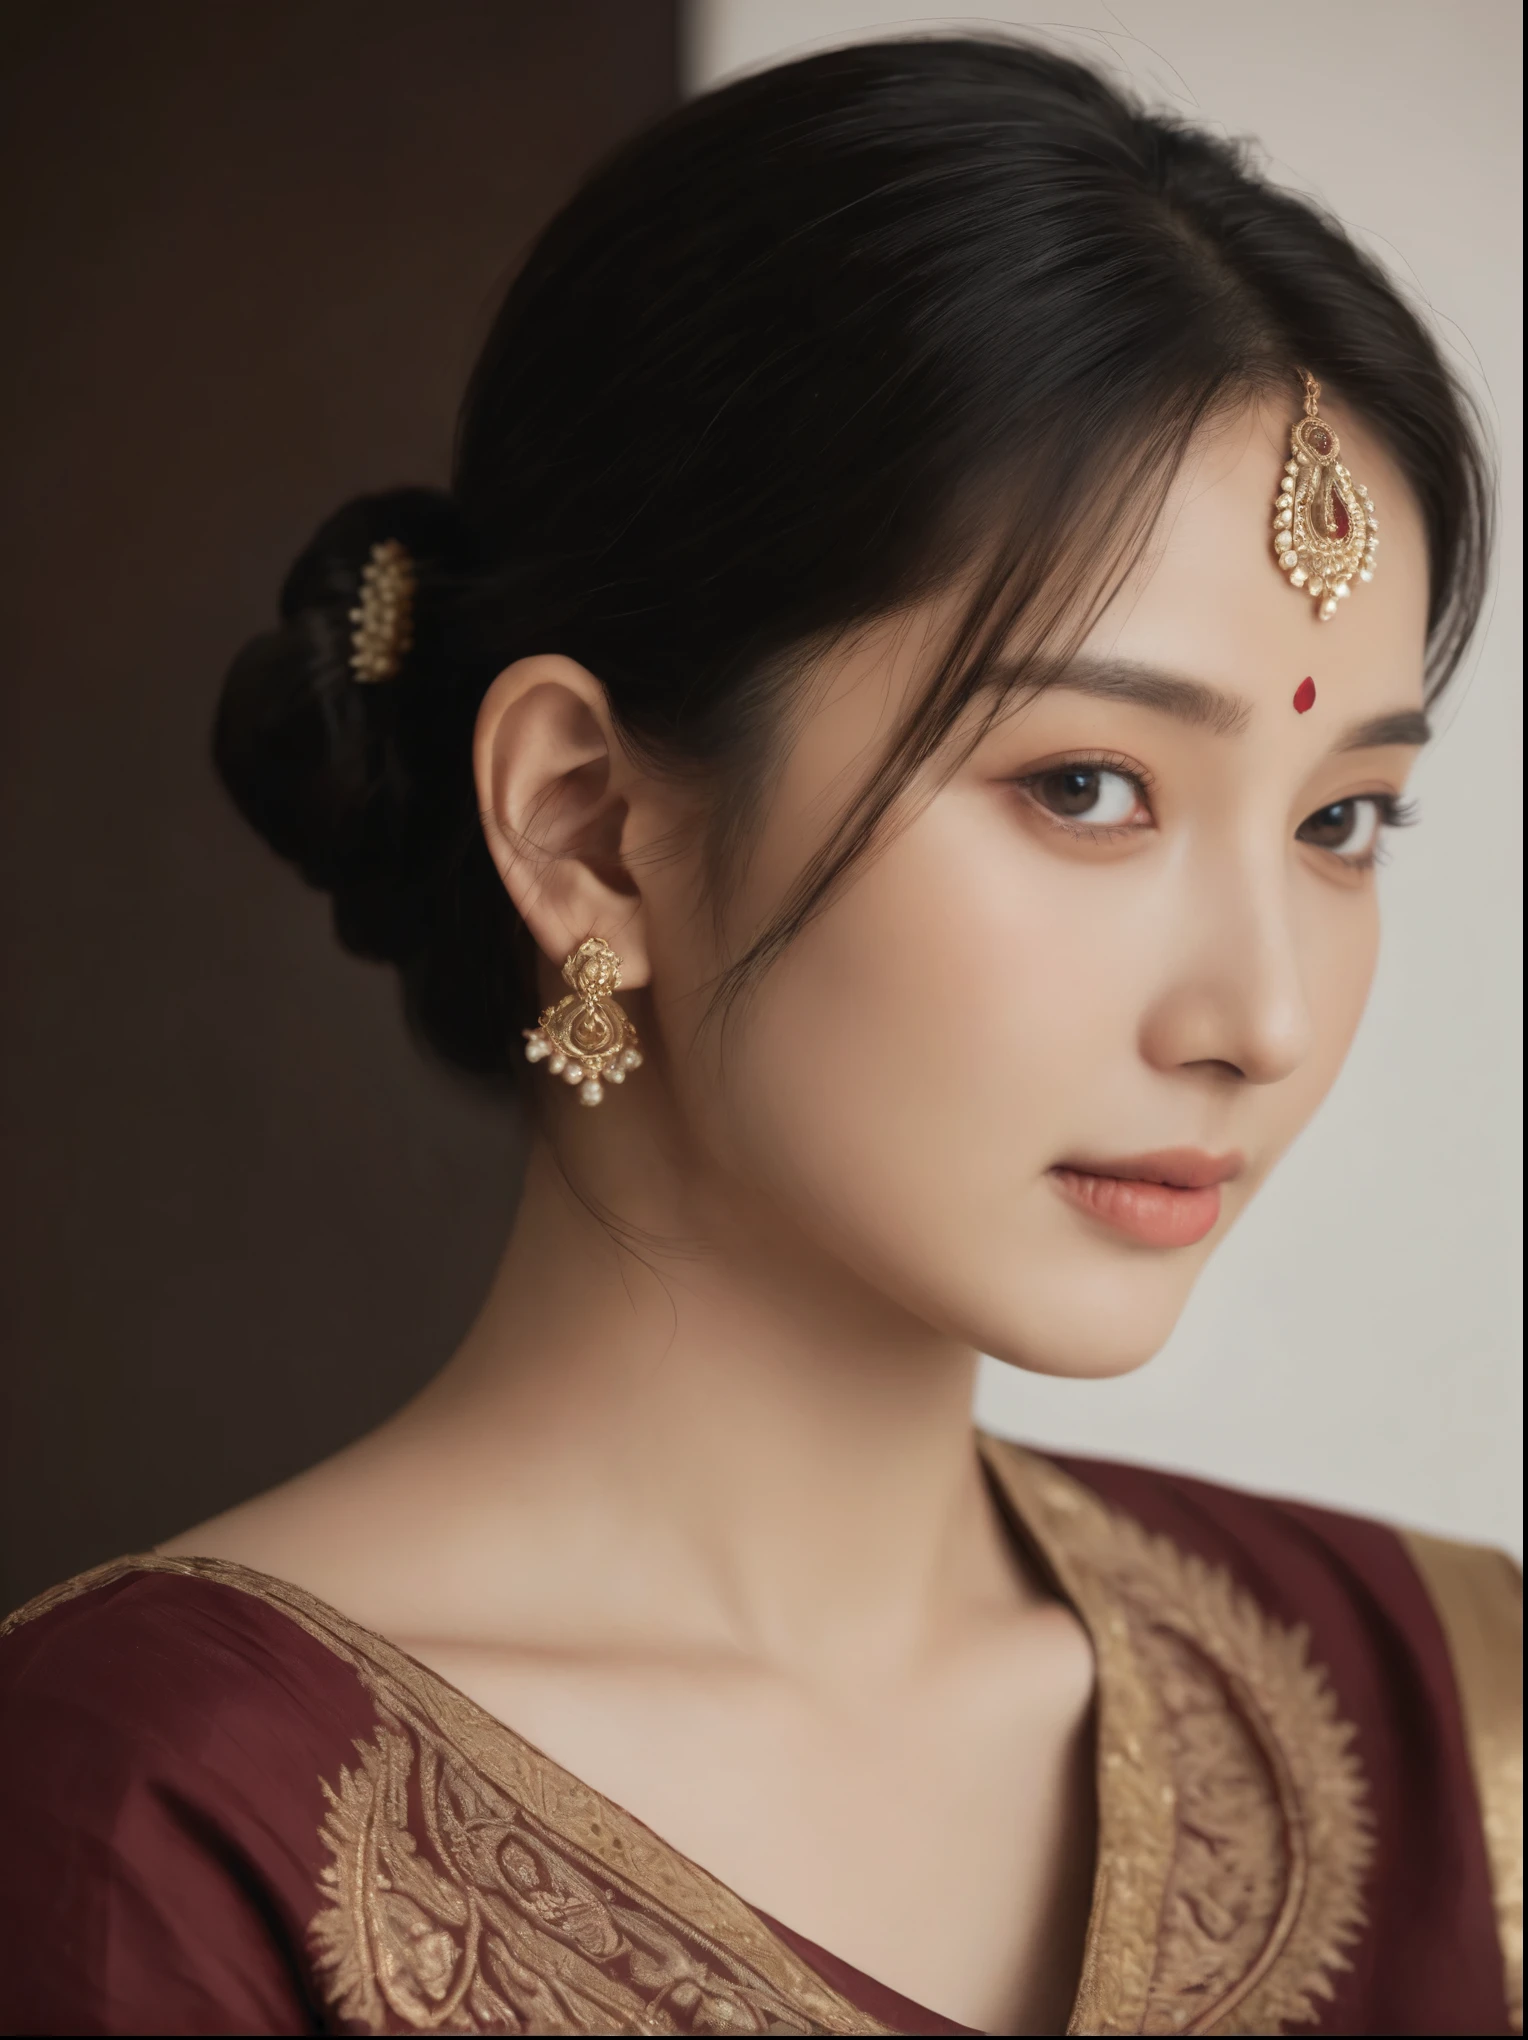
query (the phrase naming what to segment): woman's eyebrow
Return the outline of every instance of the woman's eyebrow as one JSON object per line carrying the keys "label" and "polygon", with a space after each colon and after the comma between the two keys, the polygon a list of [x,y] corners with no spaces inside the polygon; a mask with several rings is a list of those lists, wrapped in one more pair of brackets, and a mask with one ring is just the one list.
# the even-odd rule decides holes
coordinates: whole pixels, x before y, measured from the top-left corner
{"label": "woman's eyebrow", "polygon": [[1044,678],[1047,685],[1063,687],[1104,698],[1126,701],[1165,715],[1190,726],[1206,728],[1218,735],[1235,735],[1245,729],[1253,712],[1251,703],[1227,691],[1152,667],[1131,662],[1078,658],[1051,670]]}
{"label": "woman's eyebrow", "polygon": [[1389,746],[1423,746],[1431,739],[1431,727],[1425,714],[1419,711],[1400,711],[1374,717],[1350,726],[1339,738],[1333,748],[1338,751],[1348,751]]}

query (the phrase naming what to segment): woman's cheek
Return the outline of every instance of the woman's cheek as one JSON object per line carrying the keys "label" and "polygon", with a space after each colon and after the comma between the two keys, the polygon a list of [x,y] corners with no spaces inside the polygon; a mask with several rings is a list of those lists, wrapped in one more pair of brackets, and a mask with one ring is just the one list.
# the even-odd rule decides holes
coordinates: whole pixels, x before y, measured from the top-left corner
{"label": "woman's cheek", "polygon": [[1356,897],[1325,885],[1309,904],[1302,948],[1305,956],[1306,990],[1314,1022],[1312,1051],[1303,1068],[1284,1089],[1297,1119],[1285,1138],[1291,1140],[1324,1099],[1342,1067],[1355,1038],[1372,988],[1379,951],[1380,926],[1378,897],[1372,879]]}
{"label": "woman's cheek", "polygon": [[1011,1242],[1017,1202],[1084,1129],[1075,1124],[1076,1100],[1097,1089],[1108,1061],[1129,1053],[1128,992],[1081,874],[1024,845],[1013,828],[930,811],[866,866],[855,884],[790,946],[765,978],[747,1021],[744,1048],[728,1078],[731,1123],[740,1151],[782,1197],[805,1200],[820,1223],[836,1228],[850,1213],[896,1234],[929,1225],[928,1209],[977,1232],[994,1223]]}

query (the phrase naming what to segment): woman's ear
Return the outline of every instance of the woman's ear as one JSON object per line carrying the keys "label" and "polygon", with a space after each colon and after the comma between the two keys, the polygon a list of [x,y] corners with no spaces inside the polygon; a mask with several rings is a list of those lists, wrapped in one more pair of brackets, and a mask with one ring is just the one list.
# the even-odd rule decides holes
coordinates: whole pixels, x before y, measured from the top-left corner
{"label": "woman's ear", "polygon": [[474,767],[479,809],[487,843],[500,877],[541,950],[555,965],[591,933],[603,936],[620,956],[623,986],[648,983],[650,967],[643,898],[625,860],[637,773],[613,728],[604,689],[589,671],[561,655],[538,655],[517,661],[498,675],[481,703],[474,736]]}

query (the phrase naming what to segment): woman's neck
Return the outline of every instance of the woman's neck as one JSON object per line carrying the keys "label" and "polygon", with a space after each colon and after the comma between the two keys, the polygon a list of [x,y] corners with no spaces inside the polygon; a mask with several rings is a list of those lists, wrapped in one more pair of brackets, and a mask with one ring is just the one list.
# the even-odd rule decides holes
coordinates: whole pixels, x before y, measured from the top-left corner
{"label": "woman's neck", "polygon": [[517,1220],[485,1304],[451,1364],[375,1441],[440,1470],[443,1506],[475,1551],[512,1549],[531,1533],[537,1560],[518,1581],[513,1623],[566,1647],[569,1626],[677,1647],[729,1647],[774,1658],[889,1665],[932,1648],[944,1626],[1021,1590],[973,1451],[969,1408],[976,1355],[895,1307],[798,1234],[714,1195],[703,1212],[649,1177],[646,1196],[622,1185],[612,1228],[591,1213],[543,1144],[535,1147]]}

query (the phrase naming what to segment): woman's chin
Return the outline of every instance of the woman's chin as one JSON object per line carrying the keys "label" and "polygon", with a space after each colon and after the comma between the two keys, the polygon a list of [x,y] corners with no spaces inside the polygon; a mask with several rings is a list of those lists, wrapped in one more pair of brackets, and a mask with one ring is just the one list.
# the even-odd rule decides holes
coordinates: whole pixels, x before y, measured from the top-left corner
{"label": "woman's chin", "polygon": [[1026,1372],[1064,1378],[1108,1380],[1143,1368],[1162,1348],[1174,1329],[1191,1292],[1193,1282],[1122,1280],[1116,1270],[1092,1282],[1046,1283],[1038,1295],[1032,1288],[1009,1317],[997,1312],[973,1341],[985,1355]]}
{"label": "woman's chin", "polygon": [[1031,1341],[1018,1342],[1011,1349],[994,1351],[990,1343],[982,1347],[986,1356],[1020,1371],[1055,1378],[1082,1380],[1109,1380],[1137,1371],[1153,1358],[1165,1341],[1165,1337],[1148,1346],[1137,1340],[1128,1343],[1074,1341],[1064,1346],[1041,1345]]}

